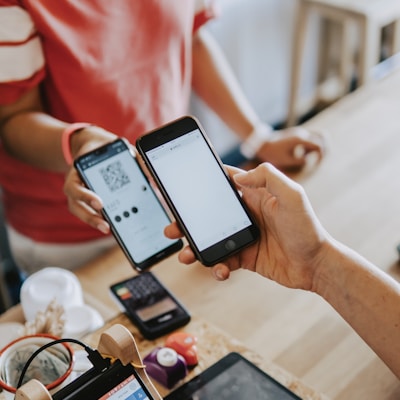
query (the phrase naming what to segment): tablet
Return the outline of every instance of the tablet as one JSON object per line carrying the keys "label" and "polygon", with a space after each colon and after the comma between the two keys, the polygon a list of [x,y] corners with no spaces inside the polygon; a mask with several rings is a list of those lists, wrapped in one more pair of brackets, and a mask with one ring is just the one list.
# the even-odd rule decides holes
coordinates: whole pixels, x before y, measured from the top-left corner
{"label": "tablet", "polygon": [[297,395],[290,391],[277,381],[248,360],[238,353],[232,352],[198,375],[169,394],[164,400],[226,400],[224,399],[235,400],[253,399],[262,400],[302,400]]}
{"label": "tablet", "polygon": [[53,400],[140,400],[154,400],[154,398],[150,393],[133,366],[129,364],[124,367],[118,359],[105,371],[100,372],[93,368],[88,371],[53,395]]}

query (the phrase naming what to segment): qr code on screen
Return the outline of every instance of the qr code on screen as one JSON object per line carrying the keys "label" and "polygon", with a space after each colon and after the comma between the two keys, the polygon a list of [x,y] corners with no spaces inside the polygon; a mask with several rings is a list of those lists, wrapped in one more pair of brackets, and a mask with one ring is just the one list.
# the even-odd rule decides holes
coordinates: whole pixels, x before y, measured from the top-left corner
{"label": "qr code on screen", "polygon": [[129,177],[124,170],[120,161],[116,161],[103,168],[99,169],[102,176],[110,191],[113,192],[117,190],[130,183]]}

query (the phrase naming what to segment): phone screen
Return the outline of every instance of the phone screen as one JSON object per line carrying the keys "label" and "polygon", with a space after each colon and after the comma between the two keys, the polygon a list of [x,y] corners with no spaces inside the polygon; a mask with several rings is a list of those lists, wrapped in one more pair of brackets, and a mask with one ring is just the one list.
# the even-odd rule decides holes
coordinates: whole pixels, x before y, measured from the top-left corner
{"label": "phone screen", "polygon": [[171,240],[165,237],[163,230],[171,221],[155,194],[152,188],[126,144],[121,139],[79,158],[76,163],[77,167],[88,186],[100,196],[104,204],[104,213],[117,239],[135,266],[141,268],[145,267],[151,264],[181,247],[181,241]]}
{"label": "phone screen", "polygon": [[142,141],[146,142],[141,149],[149,165],[174,209],[186,231],[190,236],[192,242],[199,252],[206,252],[219,244],[210,255],[209,265],[221,259],[249,242],[254,241],[256,228],[249,214],[242,203],[239,195],[232,186],[200,128],[189,122],[190,130],[180,134],[174,134],[171,140],[165,141],[165,134],[160,144],[149,145],[152,136],[145,135],[139,142],[140,149]]}
{"label": "phone screen", "polygon": [[[200,131],[196,129],[148,152],[148,156],[161,181],[189,231],[197,247],[201,251],[251,225],[251,221],[237,198],[232,195],[232,189],[210,151]],[[187,202],[188,192],[192,201]],[[177,171],[179,171],[179,179],[177,179]],[[200,212],[207,209],[206,213]]]}

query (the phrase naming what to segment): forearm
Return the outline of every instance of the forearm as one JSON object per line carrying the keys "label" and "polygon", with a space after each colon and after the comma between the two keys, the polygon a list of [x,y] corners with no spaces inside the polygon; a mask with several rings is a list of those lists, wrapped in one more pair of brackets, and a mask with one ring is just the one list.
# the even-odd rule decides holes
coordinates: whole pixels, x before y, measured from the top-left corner
{"label": "forearm", "polygon": [[2,127],[1,136],[4,147],[10,155],[26,163],[36,167],[54,171],[64,171],[68,168],[63,156],[61,146],[61,136],[63,131],[68,124],[58,120],[42,112],[36,112],[28,111],[19,113],[11,117]]}
{"label": "forearm", "polygon": [[399,378],[400,378],[400,295],[400,287],[398,283],[359,255],[353,251],[340,244],[334,243],[325,259],[330,261],[322,263],[315,281],[315,291],[330,303],[338,312],[355,330]]}
{"label": "forearm", "polygon": [[[36,167],[56,172],[64,172],[69,168],[63,155],[61,138],[64,130],[70,124],[59,120],[45,113],[42,106],[38,88],[34,88],[15,103],[7,106],[0,107],[0,135],[3,146],[10,155],[26,163]],[[116,136],[98,127],[94,126],[83,130],[77,135],[73,135],[70,140],[71,146],[71,151],[74,156],[90,150],[116,138]]]}
{"label": "forearm", "polygon": [[226,60],[215,41],[208,32],[203,29],[198,33],[194,39],[193,50],[193,80],[192,85],[195,92],[231,129],[243,138],[247,136],[260,121],[250,104],[247,100]]}

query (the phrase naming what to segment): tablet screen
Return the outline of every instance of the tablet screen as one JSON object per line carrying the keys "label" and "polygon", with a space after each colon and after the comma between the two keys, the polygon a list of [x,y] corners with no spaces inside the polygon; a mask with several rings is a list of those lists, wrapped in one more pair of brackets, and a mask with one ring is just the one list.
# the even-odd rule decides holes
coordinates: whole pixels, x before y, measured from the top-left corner
{"label": "tablet screen", "polygon": [[237,353],[230,353],[222,359],[193,379],[177,389],[166,397],[165,400],[223,400],[227,399],[232,400],[254,399],[261,400],[299,400],[300,398],[242,356]]}

